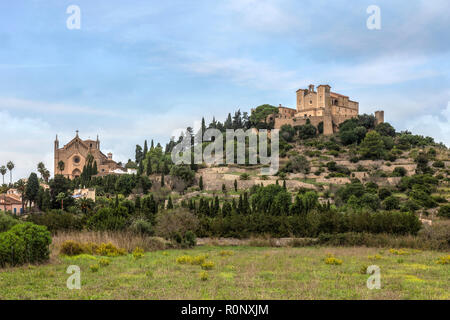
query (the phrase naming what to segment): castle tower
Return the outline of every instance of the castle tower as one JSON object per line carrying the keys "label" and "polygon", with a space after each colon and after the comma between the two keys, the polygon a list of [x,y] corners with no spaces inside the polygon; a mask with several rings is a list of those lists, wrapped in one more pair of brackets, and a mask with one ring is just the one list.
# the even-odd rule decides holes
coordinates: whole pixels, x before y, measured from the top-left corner
{"label": "castle tower", "polygon": [[331,87],[328,85],[320,85],[317,87],[318,95],[319,93],[318,102],[318,107],[321,108],[329,108],[331,105],[330,95],[331,89],[330,91]]}
{"label": "castle tower", "polygon": [[376,119],[375,124],[377,125],[381,123],[384,123],[384,111],[375,111],[375,117]]}
{"label": "castle tower", "polygon": [[296,91],[297,97],[297,112],[300,112],[303,108],[304,110],[304,99],[305,91],[307,90],[301,89],[300,89]]}

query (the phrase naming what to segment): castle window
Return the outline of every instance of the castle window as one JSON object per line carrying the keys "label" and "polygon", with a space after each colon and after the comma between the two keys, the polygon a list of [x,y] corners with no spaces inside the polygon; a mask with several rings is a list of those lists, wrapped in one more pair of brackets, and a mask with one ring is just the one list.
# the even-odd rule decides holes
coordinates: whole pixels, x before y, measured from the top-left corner
{"label": "castle window", "polygon": [[310,99],[309,104],[312,105],[312,100],[311,101]]}

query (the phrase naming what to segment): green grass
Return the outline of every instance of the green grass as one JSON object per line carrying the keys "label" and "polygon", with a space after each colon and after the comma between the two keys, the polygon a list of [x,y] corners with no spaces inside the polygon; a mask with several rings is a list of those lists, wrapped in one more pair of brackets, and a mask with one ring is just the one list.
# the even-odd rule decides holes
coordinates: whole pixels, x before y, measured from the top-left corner
{"label": "green grass", "polygon": [[[416,252],[407,249],[408,254],[396,255],[386,250],[360,247],[356,248],[336,248],[316,247],[294,248],[219,247],[206,246],[188,250],[175,250],[148,252],[140,259],[136,260],[130,255],[110,259],[110,265],[101,266],[97,272],[91,272],[90,266],[98,263],[101,258],[85,255],[74,257],[60,257],[51,263],[37,266],[33,265],[0,270],[0,299],[450,299],[450,265],[435,264],[438,258],[448,254],[430,251]],[[184,255],[194,256],[206,255],[208,260],[214,263],[213,269],[206,271],[208,275],[207,280],[201,280],[200,275],[202,269],[200,265],[176,263],[176,258]],[[381,290],[367,290],[366,283],[369,276],[360,271],[373,264],[378,265],[381,269]],[[66,272],[68,265],[78,265],[81,269],[81,290],[70,290],[66,288],[66,282],[69,276]],[[323,261],[330,254],[343,261],[341,265],[328,265]],[[223,250],[231,250],[232,254],[224,255]]]}

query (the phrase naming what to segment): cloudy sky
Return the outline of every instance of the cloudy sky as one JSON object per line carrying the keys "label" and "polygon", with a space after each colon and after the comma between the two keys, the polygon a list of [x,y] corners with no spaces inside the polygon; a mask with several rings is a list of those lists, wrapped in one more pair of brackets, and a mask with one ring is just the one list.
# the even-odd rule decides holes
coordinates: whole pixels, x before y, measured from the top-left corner
{"label": "cloudy sky", "polygon": [[[371,113],[380,109],[385,110],[385,119],[399,129],[430,136],[450,146],[450,18],[450,2],[446,0],[377,1],[223,0],[168,1],[62,0],[0,1],[0,165],[12,160],[16,165],[15,178],[27,176],[41,160],[53,171],[53,141],[57,133],[61,144],[67,143],[79,129],[81,138],[94,138],[99,134],[104,152],[113,152],[116,161],[133,158],[135,145],[148,138],[166,143],[174,130],[194,125],[203,115],[209,122],[214,115],[220,120],[238,108],[245,111],[264,103],[295,107],[295,91],[310,84],[331,84],[332,90],[349,96],[360,103],[361,112]],[[369,5],[378,5],[381,11],[381,30],[369,30],[366,25]],[[81,29],[67,29],[67,7],[77,5],[81,12]]]}

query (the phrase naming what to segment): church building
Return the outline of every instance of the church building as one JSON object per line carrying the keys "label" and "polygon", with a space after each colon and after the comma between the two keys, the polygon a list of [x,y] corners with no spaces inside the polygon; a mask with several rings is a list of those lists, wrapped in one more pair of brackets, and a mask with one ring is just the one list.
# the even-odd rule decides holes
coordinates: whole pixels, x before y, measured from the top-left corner
{"label": "church building", "polygon": [[76,130],[76,136],[68,143],[61,148],[59,146],[59,141],[57,135],[54,144],[54,174],[61,174],[70,179],[73,179],[80,176],[87,161],[87,158],[90,153],[97,165],[98,174],[106,174],[119,169],[125,170],[112,159],[112,153],[104,154],[100,151],[100,142],[97,135],[97,140],[82,140],[79,136]]}

